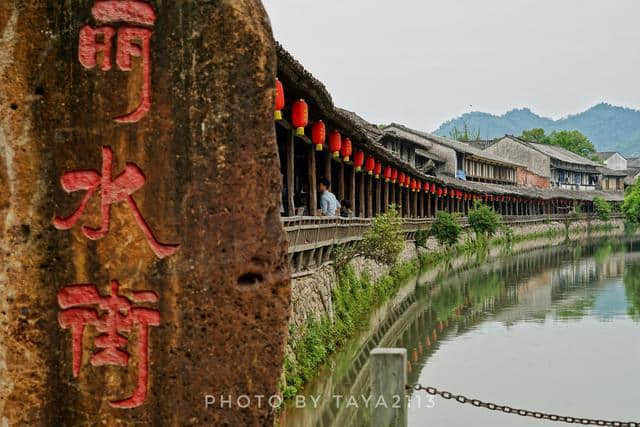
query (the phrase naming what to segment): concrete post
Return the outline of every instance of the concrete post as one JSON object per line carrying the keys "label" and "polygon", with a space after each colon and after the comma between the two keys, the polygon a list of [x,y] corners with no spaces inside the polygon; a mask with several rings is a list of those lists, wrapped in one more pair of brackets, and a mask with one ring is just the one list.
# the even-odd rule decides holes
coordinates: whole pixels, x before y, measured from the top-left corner
{"label": "concrete post", "polygon": [[371,353],[370,358],[371,398],[370,402],[372,427],[407,427],[407,402],[406,397],[407,371],[407,351],[403,348],[376,348]]}

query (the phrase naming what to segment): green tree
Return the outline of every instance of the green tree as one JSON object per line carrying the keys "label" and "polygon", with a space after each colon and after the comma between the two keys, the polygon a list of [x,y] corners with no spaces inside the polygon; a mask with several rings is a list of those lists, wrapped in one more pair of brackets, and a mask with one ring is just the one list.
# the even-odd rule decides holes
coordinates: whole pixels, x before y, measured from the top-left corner
{"label": "green tree", "polygon": [[333,256],[333,263],[335,270],[339,272],[343,270],[353,258],[360,257],[370,259],[382,264],[391,265],[395,264],[399,255],[404,248],[404,243],[403,220],[395,206],[391,206],[386,212],[375,217],[371,226],[364,234],[361,241],[349,247],[341,247],[334,249]]}
{"label": "green tree", "polygon": [[527,141],[535,142],[539,143],[548,144],[549,138],[545,133],[545,130],[541,128],[536,128],[529,130],[524,130],[519,138],[521,138]]}
{"label": "green tree", "polygon": [[626,220],[628,222],[635,225],[640,225],[640,182],[638,182],[627,189],[622,207],[622,210]]}
{"label": "green tree", "polygon": [[466,122],[464,122],[462,131],[456,127],[458,126],[454,126],[450,133],[450,138],[457,141],[464,142],[468,142],[478,140],[480,139],[480,129],[474,130],[469,127]]}
{"label": "green tree", "polygon": [[608,221],[610,217],[612,210],[612,205],[601,197],[599,195],[593,199],[594,209],[596,214],[600,220],[604,221]]}
{"label": "green tree", "polygon": [[550,135],[546,135],[544,130],[540,128],[522,131],[520,138],[528,141],[557,146],[561,147],[586,158],[594,159],[596,155],[596,149],[592,142],[587,137],[577,130],[552,131]]}
{"label": "green tree", "polygon": [[458,222],[456,216],[447,212],[442,211],[438,211],[435,222],[432,224],[431,233],[438,241],[441,245],[452,246],[456,244],[462,231],[462,227]]}
{"label": "green tree", "polygon": [[502,224],[501,216],[492,208],[487,205],[478,202],[477,201],[469,212],[468,217],[469,225],[475,233],[477,238],[486,237],[490,237],[494,235]]}
{"label": "green tree", "polygon": [[629,303],[628,313],[635,319],[640,319],[640,266],[636,265],[631,265],[625,272],[624,277],[625,291],[627,299]]}

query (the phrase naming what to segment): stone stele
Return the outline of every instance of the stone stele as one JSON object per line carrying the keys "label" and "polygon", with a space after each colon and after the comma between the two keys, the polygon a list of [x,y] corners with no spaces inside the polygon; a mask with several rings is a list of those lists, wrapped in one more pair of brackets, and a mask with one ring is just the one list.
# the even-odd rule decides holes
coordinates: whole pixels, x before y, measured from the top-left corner
{"label": "stone stele", "polygon": [[290,294],[285,237],[279,218],[281,188],[273,121],[276,52],[269,21],[259,0],[165,1],[93,1],[6,0],[0,3],[0,426],[133,425],[272,425],[275,411],[266,399],[277,394],[288,325]]}

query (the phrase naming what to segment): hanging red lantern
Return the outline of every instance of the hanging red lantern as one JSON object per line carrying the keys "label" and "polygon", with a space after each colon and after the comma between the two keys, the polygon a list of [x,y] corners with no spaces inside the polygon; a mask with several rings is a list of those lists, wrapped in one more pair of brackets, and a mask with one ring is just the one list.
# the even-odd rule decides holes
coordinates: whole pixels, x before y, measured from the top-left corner
{"label": "hanging red lantern", "polygon": [[436,192],[438,197],[442,197],[443,193],[443,189],[439,187],[437,187],[437,191]]}
{"label": "hanging red lantern", "polygon": [[323,147],[326,137],[326,129],[325,125],[322,120],[320,120],[313,123],[312,128],[312,142],[315,147],[316,151],[322,151]]}
{"label": "hanging red lantern", "polygon": [[375,160],[373,156],[368,156],[366,160],[365,168],[368,174],[371,175],[373,174],[373,171],[375,167]]}
{"label": "hanging red lantern", "polygon": [[415,178],[411,178],[409,183],[410,189],[413,192],[415,192],[416,182]]}
{"label": "hanging red lantern", "polygon": [[353,159],[355,170],[358,172],[360,172],[364,163],[364,155],[363,151],[356,151],[354,155],[354,161]]}
{"label": "hanging red lantern", "polygon": [[423,186],[423,190],[428,193],[430,190],[430,184],[429,182],[425,182]]}
{"label": "hanging red lantern", "polygon": [[292,123],[295,128],[296,135],[300,136],[304,136],[304,129],[308,124],[308,107],[306,103],[303,99],[301,99],[294,102],[292,106]]}
{"label": "hanging red lantern", "polygon": [[395,184],[397,182],[398,178],[398,172],[396,168],[392,169],[391,177],[391,181]]}
{"label": "hanging red lantern", "polygon": [[342,142],[340,151],[340,155],[342,156],[344,162],[348,162],[350,157],[352,154],[352,145],[351,140],[347,137],[342,140]]}
{"label": "hanging red lantern", "polygon": [[376,161],[374,169],[375,178],[378,179],[381,177],[382,171],[382,164],[380,161]]}
{"label": "hanging red lantern", "polygon": [[391,180],[392,174],[392,169],[390,166],[386,166],[384,170],[384,176],[385,182],[389,182]]}
{"label": "hanging red lantern", "polygon": [[436,194],[437,190],[437,187],[435,183],[431,183],[430,190],[432,194]]}
{"label": "hanging red lantern", "polygon": [[275,120],[282,120],[282,110],[285,105],[284,90],[282,84],[276,76],[275,86],[276,90],[275,103]]}
{"label": "hanging red lantern", "polygon": [[398,182],[401,187],[404,185],[405,177],[405,176],[404,172],[399,172],[398,178]]}
{"label": "hanging red lantern", "polygon": [[335,158],[339,157],[342,143],[342,139],[340,134],[339,132],[335,130],[330,133],[329,138],[329,149]]}

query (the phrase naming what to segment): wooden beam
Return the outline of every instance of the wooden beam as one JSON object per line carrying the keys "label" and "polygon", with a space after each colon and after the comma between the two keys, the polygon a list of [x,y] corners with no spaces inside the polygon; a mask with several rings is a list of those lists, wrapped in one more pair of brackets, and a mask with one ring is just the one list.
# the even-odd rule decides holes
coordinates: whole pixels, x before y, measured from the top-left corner
{"label": "wooden beam", "polygon": [[306,145],[307,149],[308,171],[309,191],[309,214],[314,217],[317,213],[317,194],[316,171],[316,164],[315,147],[311,144]]}
{"label": "wooden beam", "polygon": [[289,216],[295,216],[294,194],[295,190],[294,186],[295,184],[294,180],[295,174],[294,167],[295,153],[294,132],[292,129],[288,134],[288,136],[285,142],[286,166],[286,175],[287,197],[287,211]]}

